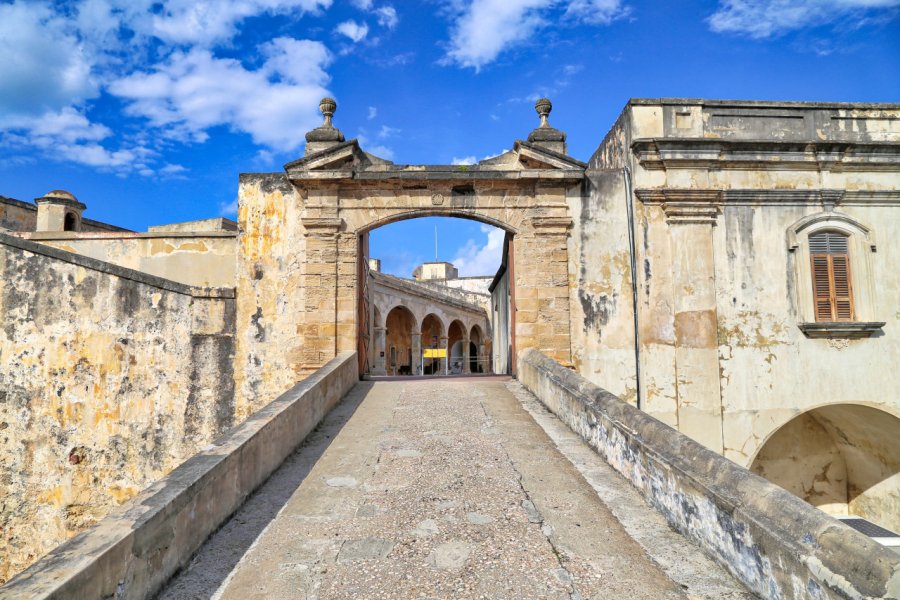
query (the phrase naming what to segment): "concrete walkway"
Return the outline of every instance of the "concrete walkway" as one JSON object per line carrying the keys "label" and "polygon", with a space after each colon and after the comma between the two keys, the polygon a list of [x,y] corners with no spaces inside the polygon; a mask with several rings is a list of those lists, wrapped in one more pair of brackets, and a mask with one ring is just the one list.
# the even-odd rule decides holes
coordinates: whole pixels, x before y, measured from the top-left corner
{"label": "concrete walkway", "polygon": [[688,598],[747,599],[753,597],[679,535],[669,530],[658,514],[646,506],[634,490],[549,413],[515,381],[455,379],[361,383],[247,504],[207,543],[189,567],[161,594],[160,598],[289,599],[301,598],[548,599],[665,599]]}

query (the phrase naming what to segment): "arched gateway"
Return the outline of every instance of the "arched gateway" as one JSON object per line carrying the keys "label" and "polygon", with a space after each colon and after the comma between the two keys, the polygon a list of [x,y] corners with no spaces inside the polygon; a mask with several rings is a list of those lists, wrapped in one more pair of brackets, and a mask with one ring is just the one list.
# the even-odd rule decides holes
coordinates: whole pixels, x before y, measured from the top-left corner
{"label": "arched gateway", "polygon": [[469,218],[503,228],[510,236],[509,250],[512,275],[509,296],[517,308],[511,328],[516,349],[537,348],[563,363],[570,363],[570,341],[567,237],[572,222],[567,199],[579,196],[586,165],[566,155],[565,134],[548,125],[549,101],[538,102],[541,125],[524,141],[516,141],[510,151],[474,165],[398,165],[366,153],[356,140],[344,141],[343,135],[330,123],[335,103],[326,100],[320,105],[326,124],[308,133],[306,156],[286,165],[283,173],[242,174],[239,188],[238,331],[249,332],[237,339],[236,375],[240,410],[247,411],[253,398],[270,398],[342,351],[358,350],[362,330],[368,326],[359,305],[369,230],[402,219],[435,215]]}

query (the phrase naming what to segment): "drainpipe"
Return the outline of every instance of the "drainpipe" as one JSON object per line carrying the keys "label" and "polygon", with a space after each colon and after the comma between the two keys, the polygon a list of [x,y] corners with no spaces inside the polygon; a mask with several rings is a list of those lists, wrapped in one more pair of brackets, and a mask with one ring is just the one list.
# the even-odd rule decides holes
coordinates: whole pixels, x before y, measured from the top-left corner
{"label": "drainpipe", "polygon": [[627,215],[632,293],[634,341],[635,373],[636,377],[637,397],[636,407],[642,409],[642,394],[643,396],[641,373],[638,302],[638,295],[636,253],[633,196],[630,170],[626,164],[623,169],[625,188]]}

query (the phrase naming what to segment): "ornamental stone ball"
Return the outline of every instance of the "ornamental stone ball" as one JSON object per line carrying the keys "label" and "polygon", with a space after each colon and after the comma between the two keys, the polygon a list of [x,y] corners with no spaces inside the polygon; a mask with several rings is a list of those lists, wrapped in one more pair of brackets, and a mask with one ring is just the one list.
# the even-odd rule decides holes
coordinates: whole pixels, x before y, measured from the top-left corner
{"label": "ornamental stone ball", "polygon": [[547,98],[539,98],[535,105],[535,109],[540,117],[540,127],[549,127],[548,119],[549,115],[552,110],[552,102]]}
{"label": "ornamental stone ball", "polygon": [[536,144],[548,150],[565,154],[567,150],[565,142],[567,135],[563,132],[554,128],[549,124],[548,117],[552,109],[552,102],[547,98],[539,98],[535,104],[535,109],[540,117],[540,125],[531,132],[528,137],[529,142]]}
{"label": "ornamental stone ball", "polygon": [[343,143],[345,139],[341,131],[333,126],[332,118],[337,106],[336,102],[333,98],[325,97],[319,102],[319,109],[324,117],[324,123],[317,128],[307,133],[305,137],[307,141],[306,154],[307,155],[326,149],[338,143]]}
{"label": "ornamental stone ball", "polygon": [[332,117],[337,107],[335,100],[329,97],[325,97],[320,102],[319,107],[320,111],[325,117],[324,127],[332,127]]}

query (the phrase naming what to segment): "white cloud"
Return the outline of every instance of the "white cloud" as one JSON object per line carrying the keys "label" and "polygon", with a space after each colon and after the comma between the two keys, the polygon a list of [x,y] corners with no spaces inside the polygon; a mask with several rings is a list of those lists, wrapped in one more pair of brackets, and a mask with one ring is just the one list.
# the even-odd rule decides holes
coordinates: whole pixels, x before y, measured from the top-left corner
{"label": "white cloud", "polygon": [[494,275],[500,265],[505,234],[504,230],[486,225],[481,225],[480,230],[487,235],[486,241],[480,245],[473,240],[468,240],[464,246],[458,250],[455,258],[451,261],[459,270],[460,276],[475,276]]}
{"label": "white cloud", "polygon": [[355,43],[357,43],[365,39],[368,33],[368,25],[365,23],[358,23],[352,20],[348,20],[337,25],[335,31],[345,36]]}
{"label": "white cloud", "polygon": [[467,3],[454,2],[455,6],[463,7],[458,13],[452,28],[449,48],[444,61],[464,67],[472,67],[477,70],[495,60],[502,52],[527,40],[538,30],[549,25],[556,18],[552,13],[553,9],[566,8],[563,18],[593,24],[607,24],[628,14],[629,10],[620,0],[569,0],[565,2],[558,0],[472,0]]}
{"label": "white cloud", "polygon": [[313,12],[331,6],[331,0],[167,0],[160,12],[152,17],[152,30],[154,35],[165,41],[173,43],[208,45],[230,39],[236,35],[238,24],[247,18],[263,14],[279,14]]}
{"label": "white cloud", "polygon": [[[208,47],[230,42],[246,19],[264,14],[297,16],[329,7],[333,0],[76,0],[70,3],[18,0],[0,6],[0,146],[27,156],[29,152],[60,160],[123,173],[179,175],[183,166],[164,164],[158,152],[147,149],[159,145],[152,137],[160,132],[143,132],[127,142],[116,144],[114,133],[107,125],[91,122],[91,101],[107,90],[128,100],[128,114],[145,117],[162,129],[163,135],[174,139],[205,140],[208,127],[223,125],[249,133],[257,143],[280,149],[293,149],[302,139],[301,132],[318,124],[317,100],[326,93],[328,52],[319,42],[279,38],[258,48],[263,66],[254,71],[244,68],[239,61],[218,59]],[[145,72],[135,71],[135,65],[146,64],[149,56],[164,57]]]}
{"label": "white cloud", "polygon": [[383,6],[374,10],[379,24],[380,25],[389,29],[394,29],[400,21],[396,10],[393,6]]}
{"label": "white cloud", "polygon": [[721,33],[736,33],[759,39],[780,35],[788,31],[831,23],[840,20],[846,23],[857,23],[873,12],[883,12],[887,9],[900,7],[900,0],[722,0],[716,12],[708,18],[709,27],[714,31]]}
{"label": "white cloud", "polygon": [[373,0],[351,0],[352,4],[359,9],[367,11],[372,9],[373,4]]}
{"label": "white cloud", "polygon": [[164,134],[177,139],[206,140],[208,128],[224,125],[235,131],[248,133],[255,143],[279,150],[293,150],[303,141],[300,133],[318,125],[317,105],[320,98],[329,94],[325,87],[329,77],[324,69],[332,59],[327,49],[319,42],[278,37],[261,48],[266,60],[258,70],[247,70],[238,60],[218,58],[207,50],[195,49],[188,52],[176,52],[150,72],[133,74],[114,83],[109,88],[110,92],[128,101],[127,113],[149,119],[151,124],[164,130]]}
{"label": "white cloud", "polygon": [[464,67],[473,67],[477,70],[496,59],[503,50],[530,37],[534,31],[545,23],[541,15],[541,10],[553,4],[553,0],[473,0],[457,20],[453,29],[450,49],[447,54],[447,59]]}
{"label": "white cloud", "polygon": [[219,209],[219,215],[227,217],[236,216],[238,208],[238,199],[234,198],[231,202],[220,202],[218,207]]}
{"label": "white cloud", "polygon": [[398,128],[391,127],[383,124],[377,135],[379,138],[383,139],[395,136],[402,131]]}
{"label": "white cloud", "polygon": [[367,120],[371,120],[377,117],[377,108],[373,106],[369,106],[368,109]]}
{"label": "white cloud", "polygon": [[474,155],[469,156],[461,157],[453,157],[451,163],[453,165],[473,165],[478,161]]}
{"label": "white cloud", "polygon": [[48,111],[56,111],[99,94],[99,84],[92,72],[92,65],[82,45],[65,20],[56,15],[49,7],[42,4],[16,2],[12,4],[0,4],[0,77],[0,127],[5,119],[13,115],[41,115]]}
{"label": "white cloud", "polygon": [[622,5],[621,0],[572,0],[569,4],[565,14],[569,17],[574,17],[581,21],[589,24],[600,25],[608,24],[617,19],[627,16],[630,12],[630,7]]}

